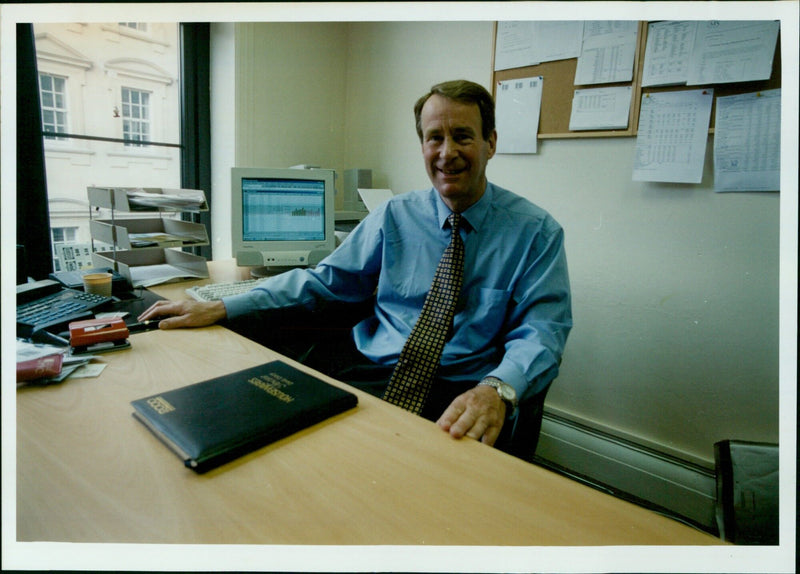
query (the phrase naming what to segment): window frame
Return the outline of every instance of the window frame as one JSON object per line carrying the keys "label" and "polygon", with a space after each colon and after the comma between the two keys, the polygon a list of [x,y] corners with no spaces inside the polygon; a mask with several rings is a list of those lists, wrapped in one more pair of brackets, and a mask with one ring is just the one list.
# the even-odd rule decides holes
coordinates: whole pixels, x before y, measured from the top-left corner
{"label": "window frame", "polygon": [[[179,31],[181,46],[180,52],[181,88],[181,123],[180,128],[182,149],[181,158],[181,187],[204,190],[209,210],[196,214],[184,214],[184,218],[202,224],[206,227],[209,237],[213,237],[211,219],[212,204],[211,183],[211,129],[210,104],[210,22],[201,23],[181,23]],[[202,256],[208,260],[212,260],[212,245],[189,248],[194,254]]]}
{"label": "window frame", "polygon": [[[120,91],[122,136],[126,146],[145,147],[147,143],[152,141],[153,128],[152,123],[153,111],[151,101],[153,100],[151,91],[136,88],[128,86],[121,86]],[[138,95],[139,102],[135,104],[129,96]],[[137,118],[131,113],[137,108],[141,113]],[[134,125],[139,129],[131,129]],[[129,98],[126,102],[126,93]],[[146,133],[142,128],[146,128]]]}
{"label": "window frame", "polygon": [[[43,131],[50,131],[56,133],[69,133],[70,130],[69,125],[70,116],[69,111],[69,101],[68,94],[69,90],[68,81],[70,78],[49,72],[38,72],[40,102],[41,111],[51,111],[55,117],[55,121],[53,124],[53,129],[45,129],[45,123],[44,116],[42,119]],[[43,97],[46,91],[53,94],[54,104],[50,106],[45,105]],[[49,78],[54,85],[51,90],[46,90],[42,82],[45,77]],[[49,140],[63,141],[67,138],[49,135],[44,137]],[[63,89],[60,92],[55,89],[55,84],[57,80],[61,80]],[[62,98],[63,107],[58,107],[56,103],[58,95]],[[57,120],[60,113],[63,115],[63,124]]]}

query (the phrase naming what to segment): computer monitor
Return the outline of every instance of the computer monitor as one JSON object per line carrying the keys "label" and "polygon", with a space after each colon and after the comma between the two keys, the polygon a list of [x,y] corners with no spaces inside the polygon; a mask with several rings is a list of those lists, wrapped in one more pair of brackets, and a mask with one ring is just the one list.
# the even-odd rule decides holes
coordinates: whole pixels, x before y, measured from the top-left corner
{"label": "computer monitor", "polygon": [[329,169],[261,168],[244,168],[236,167],[231,169],[232,179],[232,249],[238,265],[253,267],[250,272],[255,276],[267,275],[292,267],[314,266],[336,248],[334,206],[334,171]]}

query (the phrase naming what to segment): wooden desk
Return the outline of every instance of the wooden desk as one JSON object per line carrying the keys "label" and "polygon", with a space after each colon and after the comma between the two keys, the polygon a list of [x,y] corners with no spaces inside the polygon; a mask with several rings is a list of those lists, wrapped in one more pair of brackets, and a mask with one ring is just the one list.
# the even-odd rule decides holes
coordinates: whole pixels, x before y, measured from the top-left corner
{"label": "wooden desk", "polygon": [[[358,545],[722,545],[718,539],[470,440],[453,440],[432,423],[358,391],[359,407],[203,475],[193,473],[131,416],[131,400],[276,359],[277,354],[219,326],[200,329],[150,332],[131,335],[132,348],[102,357],[108,365],[99,378],[70,380],[61,385],[17,390],[17,541]],[[176,295],[184,286],[164,288]]]}

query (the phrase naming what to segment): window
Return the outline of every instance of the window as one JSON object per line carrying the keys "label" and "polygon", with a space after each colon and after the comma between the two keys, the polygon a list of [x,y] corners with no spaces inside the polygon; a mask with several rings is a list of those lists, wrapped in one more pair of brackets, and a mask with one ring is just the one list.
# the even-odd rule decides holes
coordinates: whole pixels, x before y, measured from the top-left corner
{"label": "window", "polygon": [[65,227],[61,228],[52,228],[52,235],[54,246],[60,243],[64,244],[63,243],[75,240],[77,232],[77,227]]}
{"label": "window", "polygon": [[54,256],[54,271],[75,270],[73,269],[67,269],[63,255],[65,248],[76,243],[78,235],[78,227],[52,227],[51,234]]}
{"label": "window", "polygon": [[[83,252],[86,244],[103,253],[113,247],[91,239],[90,219],[109,219],[112,215],[108,209],[90,209],[87,191],[88,186],[159,187],[170,188],[181,187],[180,80],[180,36],[178,23],[162,23],[140,26],[135,23],[125,25],[34,23],[44,132],[65,133],[57,144],[52,136],[44,139],[48,211],[54,269],[69,270],[73,253]],[[155,217],[159,214],[115,213],[116,219]],[[146,28],[164,40],[158,43],[140,32]]]}
{"label": "window", "polygon": [[[66,78],[48,74],[40,74],[39,76],[43,131],[54,133],[67,133]],[[48,139],[64,139],[54,136],[44,136]]]}
{"label": "window", "polygon": [[[129,88],[122,88],[122,107],[123,129],[123,139],[144,142],[150,141],[150,94],[147,92],[136,90]],[[142,145],[126,142],[126,145]]]}
{"label": "window", "polygon": [[[17,130],[18,178],[30,180],[17,188],[17,243],[26,249],[27,275],[40,280],[56,269],[68,267],[70,258],[80,267],[86,248],[104,252],[111,247],[91,240],[89,218],[111,218],[110,209],[89,209],[87,186],[176,187],[203,189],[210,207],[209,66],[210,24],[149,23],[142,25],[86,23],[18,23],[17,61],[18,85],[17,101],[18,119],[27,129]],[[205,224],[211,235],[210,213],[186,215]],[[195,253],[211,259],[211,246],[192,247]],[[40,129],[53,135],[42,139]]]}
{"label": "window", "polygon": [[147,23],[141,22],[119,22],[119,26],[129,28],[143,32],[147,32],[148,27]]}

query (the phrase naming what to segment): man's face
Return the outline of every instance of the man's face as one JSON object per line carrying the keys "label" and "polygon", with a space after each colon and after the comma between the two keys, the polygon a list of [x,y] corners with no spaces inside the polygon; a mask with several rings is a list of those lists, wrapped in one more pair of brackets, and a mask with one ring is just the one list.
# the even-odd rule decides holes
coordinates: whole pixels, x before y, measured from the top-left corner
{"label": "man's face", "polygon": [[496,147],[496,132],[492,133],[487,141],[482,138],[482,121],[477,104],[466,104],[454,101],[439,95],[432,95],[423,106],[420,116],[422,132],[422,149],[427,172],[432,183],[446,204],[455,212],[463,211],[479,200],[484,193],[486,184],[485,170],[489,159],[494,155]]}

